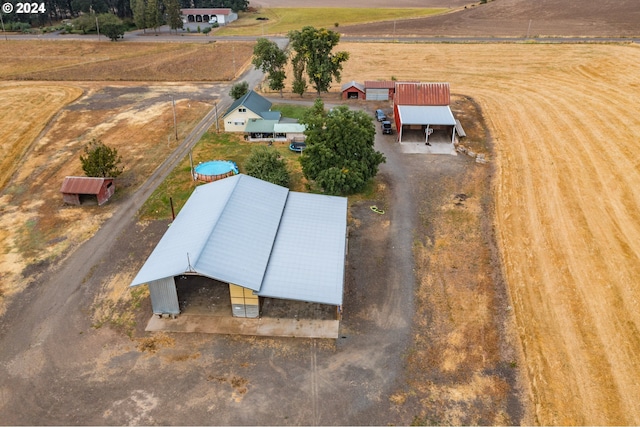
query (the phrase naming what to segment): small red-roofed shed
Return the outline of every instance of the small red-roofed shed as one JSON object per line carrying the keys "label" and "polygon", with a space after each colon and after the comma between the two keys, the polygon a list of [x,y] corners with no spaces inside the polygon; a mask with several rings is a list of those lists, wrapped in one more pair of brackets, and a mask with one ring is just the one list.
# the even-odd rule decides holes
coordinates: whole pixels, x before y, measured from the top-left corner
{"label": "small red-roofed shed", "polygon": [[63,201],[68,204],[79,205],[95,200],[99,206],[108,201],[115,191],[114,178],[104,177],[85,177],[67,176],[64,180],[60,191],[63,195]]}

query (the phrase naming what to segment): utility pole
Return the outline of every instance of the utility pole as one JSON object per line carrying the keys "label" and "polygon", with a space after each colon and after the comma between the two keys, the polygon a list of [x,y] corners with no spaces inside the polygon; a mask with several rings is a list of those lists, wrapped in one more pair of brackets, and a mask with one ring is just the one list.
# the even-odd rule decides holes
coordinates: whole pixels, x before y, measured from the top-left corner
{"label": "utility pole", "polygon": [[172,94],[172,99],[173,115],[174,129],[176,141],[178,141],[177,121],[176,114],[176,108],[174,96]]}
{"label": "utility pole", "polygon": [[528,39],[529,37],[531,24],[532,22],[531,18],[529,21],[527,32],[526,38]]}
{"label": "utility pole", "polygon": [[5,29],[4,22],[2,16],[3,13],[0,10],[0,21],[2,25],[2,30],[4,34],[5,40],[6,41],[8,40],[7,35]]}
{"label": "utility pole", "polygon": [[232,50],[233,66],[233,77],[235,80],[236,70],[235,51],[235,46],[232,46]]}
{"label": "utility pole", "polygon": [[217,102],[215,102],[215,118],[216,132],[219,133],[218,113],[217,106]]}

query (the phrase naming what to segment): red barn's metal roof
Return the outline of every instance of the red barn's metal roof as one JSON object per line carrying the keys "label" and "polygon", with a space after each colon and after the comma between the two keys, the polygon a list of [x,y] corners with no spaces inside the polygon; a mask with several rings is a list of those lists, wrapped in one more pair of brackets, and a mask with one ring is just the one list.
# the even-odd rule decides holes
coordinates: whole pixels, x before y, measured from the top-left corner
{"label": "red barn's metal roof", "polygon": [[113,178],[78,177],[71,176],[66,176],[60,190],[61,193],[74,194],[98,194],[105,181],[112,181]]}
{"label": "red barn's metal roof", "polygon": [[450,89],[448,83],[396,83],[394,103],[398,105],[411,105],[434,106],[448,106],[450,103]]}
{"label": "red barn's metal roof", "polygon": [[365,81],[364,84],[365,88],[370,89],[393,89],[395,86],[396,81]]}

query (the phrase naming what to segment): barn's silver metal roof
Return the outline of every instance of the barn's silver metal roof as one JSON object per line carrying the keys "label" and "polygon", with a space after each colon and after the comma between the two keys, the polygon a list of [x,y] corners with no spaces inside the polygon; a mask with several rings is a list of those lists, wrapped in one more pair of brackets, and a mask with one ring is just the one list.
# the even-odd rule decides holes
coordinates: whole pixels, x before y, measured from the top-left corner
{"label": "barn's silver metal roof", "polygon": [[291,192],[287,189],[246,175],[240,174],[197,187],[130,285],[135,286],[190,272],[252,289],[260,295],[338,305],[342,303],[344,268],[347,198]]}
{"label": "barn's silver metal roof", "polygon": [[401,124],[406,125],[416,124],[445,125],[455,125],[455,120],[449,106],[428,106],[406,105],[397,105]]}
{"label": "barn's silver metal roof", "polygon": [[347,199],[343,197],[321,196],[313,194],[290,192],[284,210],[280,226],[259,295],[277,298],[290,299],[338,305],[342,304],[346,234],[346,223]]}

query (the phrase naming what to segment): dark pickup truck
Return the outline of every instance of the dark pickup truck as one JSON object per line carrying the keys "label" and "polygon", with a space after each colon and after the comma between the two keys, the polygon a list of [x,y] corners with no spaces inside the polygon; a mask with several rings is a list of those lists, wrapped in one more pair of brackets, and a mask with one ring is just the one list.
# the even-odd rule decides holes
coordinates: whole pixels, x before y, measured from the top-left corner
{"label": "dark pickup truck", "polygon": [[391,122],[386,120],[384,121],[382,121],[381,125],[383,135],[384,134],[391,134],[393,133],[392,126]]}

